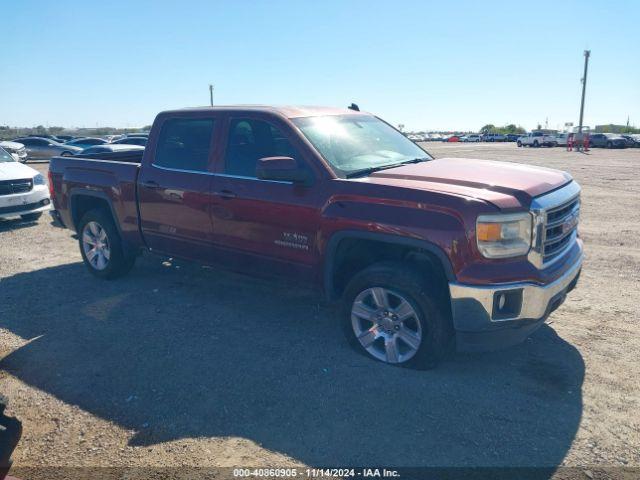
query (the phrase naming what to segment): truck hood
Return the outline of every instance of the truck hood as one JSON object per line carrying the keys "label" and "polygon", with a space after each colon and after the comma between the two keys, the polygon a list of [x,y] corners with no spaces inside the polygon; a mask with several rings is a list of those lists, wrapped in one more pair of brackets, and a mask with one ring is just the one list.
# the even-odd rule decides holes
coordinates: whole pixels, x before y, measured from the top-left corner
{"label": "truck hood", "polygon": [[558,188],[570,182],[572,178],[568,173],[557,170],[514,163],[462,158],[443,158],[416,164],[411,164],[374,173],[364,179],[371,183],[400,187],[442,192],[457,195],[470,197],[490,202],[502,209],[528,207],[533,198]]}
{"label": "truck hood", "polygon": [[0,162],[0,181],[5,180],[11,180],[31,178],[38,174],[38,171],[30,167],[18,162]]}

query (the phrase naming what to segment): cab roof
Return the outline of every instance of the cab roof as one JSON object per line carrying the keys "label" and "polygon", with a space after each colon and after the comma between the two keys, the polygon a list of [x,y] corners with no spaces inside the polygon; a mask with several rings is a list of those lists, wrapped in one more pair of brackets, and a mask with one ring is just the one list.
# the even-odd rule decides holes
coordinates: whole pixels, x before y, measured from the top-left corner
{"label": "cab roof", "polygon": [[168,114],[184,112],[195,112],[219,111],[232,112],[261,112],[278,114],[287,118],[295,118],[334,115],[355,115],[367,113],[343,108],[319,106],[284,106],[262,105],[223,105],[225,106],[201,107],[192,107],[174,110],[164,111],[163,114]]}

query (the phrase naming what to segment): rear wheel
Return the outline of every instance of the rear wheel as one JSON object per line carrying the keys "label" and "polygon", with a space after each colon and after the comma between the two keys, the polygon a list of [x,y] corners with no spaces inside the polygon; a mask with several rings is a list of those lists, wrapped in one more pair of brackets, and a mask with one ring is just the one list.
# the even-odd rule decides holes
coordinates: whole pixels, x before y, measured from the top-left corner
{"label": "rear wheel", "polygon": [[343,328],[349,342],[355,349],[368,356],[386,363],[423,369],[431,368],[437,365],[447,352],[453,338],[447,311],[442,300],[441,289],[436,283],[430,284],[421,273],[408,265],[392,262],[381,262],[365,269],[353,277],[345,289],[343,300]]}
{"label": "rear wheel", "polygon": [[613,143],[610,141],[608,141],[607,144],[607,148],[611,149],[612,147],[613,149]]}
{"label": "rear wheel", "polygon": [[521,141],[517,141],[517,147],[522,147],[523,145]]}
{"label": "rear wheel", "polygon": [[80,251],[85,265],[92,274],[100,278],[111,279],[124,275],[132,268],[135,262],[135,255],[125,253],[119,234],[110,215],[102,210],[91,210],[84,215],[80,222],[78,227]]}
{"label": "rear wheel", "polygon": [[533,143],[533,146],[537,148],[541,145],[539,143],[536,139]]}

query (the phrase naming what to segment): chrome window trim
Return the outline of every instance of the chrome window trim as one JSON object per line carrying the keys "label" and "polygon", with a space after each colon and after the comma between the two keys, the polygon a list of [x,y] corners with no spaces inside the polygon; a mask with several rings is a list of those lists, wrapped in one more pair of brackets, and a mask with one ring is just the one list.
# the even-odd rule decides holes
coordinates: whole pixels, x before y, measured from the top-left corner
{"label": "chrome window trim", "polygon": [[572,233],[572,237],[567,246],[548,262],[544,263],[543,247],[546,239],[547,219],[547,212],[563,205],[571,202],[580,196],[581,188],[579,184],[572,180],[570,183],[550,193],[534,198],[531,204],[530,210],[533,216],[532,239],[531,249],[527,257],[530,262],[539,269],[545,268],[560,260],[564,255],[574,244],[577,237],[577,230]]}
{"label": "chrome window trim", "polygon": [[251,180],[268,183],[272,183],[293,185],[294,182],[288,181],[265,180],[254,177],[235,175],[206,171],[202,171],[169,167],[162,166],[152,163],[151,166],[162,170],[169,171],[184,173],[198,174],[212,176],[227,178],[231,178],[247,180]]}

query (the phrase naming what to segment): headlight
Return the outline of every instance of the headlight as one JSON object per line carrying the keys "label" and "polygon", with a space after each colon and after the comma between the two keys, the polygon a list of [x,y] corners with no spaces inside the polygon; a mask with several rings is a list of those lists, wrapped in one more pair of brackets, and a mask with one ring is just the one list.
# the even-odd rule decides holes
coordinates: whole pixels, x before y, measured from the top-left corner
{"label": "headlight", "polygon": [[45,185],[46,183],[43,175],[41,174],[36,174],[38,175],[34,176],[33,181],[34,185]]}
{"label": "headlight", "polygon": [[531,246],[532,236],[532,217],[530,213],[524,212],[525,213],[508,214],[480,215],[477,220],[476,231],[478,249],[485,258],[504,258],[525,255],[529,252]]}

